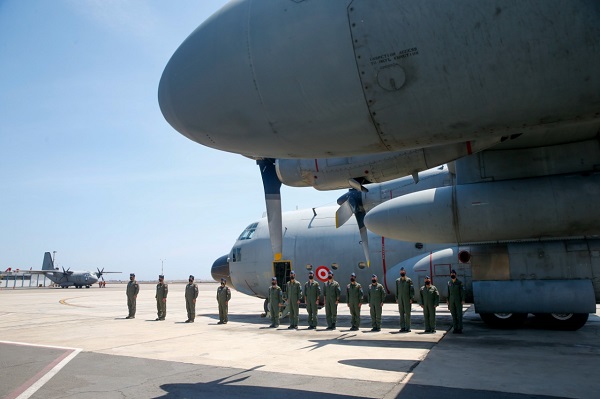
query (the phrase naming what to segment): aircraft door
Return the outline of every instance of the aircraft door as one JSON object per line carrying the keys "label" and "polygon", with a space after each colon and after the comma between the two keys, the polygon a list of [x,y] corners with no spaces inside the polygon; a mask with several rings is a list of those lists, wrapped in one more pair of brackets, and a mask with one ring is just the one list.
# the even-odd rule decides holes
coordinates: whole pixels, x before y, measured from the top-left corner
{"label": "aircraft door", "polygon": [[277,261],[273,263],[274,275],[277,279],[277,283],[281,288],[283,292],[286,292],[287,287],[287,283],[289,280],[291,269],[291,261]]}

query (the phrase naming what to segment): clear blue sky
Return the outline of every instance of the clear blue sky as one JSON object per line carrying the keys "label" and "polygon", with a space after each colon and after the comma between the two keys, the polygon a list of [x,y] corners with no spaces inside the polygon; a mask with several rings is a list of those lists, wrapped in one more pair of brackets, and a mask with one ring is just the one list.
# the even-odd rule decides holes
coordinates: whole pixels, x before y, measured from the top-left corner
{"label": "clear blue sky", "polygon": [[[0,268],[41,268],[44,251],[56,251],[57,265],[77,270],[93,270],[97,267],[123,272],[123,279],[132,271],[141,279],[157,279],[163,258],[166,279],[181,279],[192,273],[198,278],[210,279],[210,267],[215,259],[229,252],[236,238],[248,224],[262,217],[265,209],[260,173],[254,162],[241,156],[206,148],[187,139],[171,128],[162,117],[157,101],[158,81],[168,60],[180,43],[203,21],[227,2],[223,0],[180,1],[60,0],[0,0]],[[283,210],[335,204],[340,192],[319,192],[310,188],[298,189],[283,187]]]}

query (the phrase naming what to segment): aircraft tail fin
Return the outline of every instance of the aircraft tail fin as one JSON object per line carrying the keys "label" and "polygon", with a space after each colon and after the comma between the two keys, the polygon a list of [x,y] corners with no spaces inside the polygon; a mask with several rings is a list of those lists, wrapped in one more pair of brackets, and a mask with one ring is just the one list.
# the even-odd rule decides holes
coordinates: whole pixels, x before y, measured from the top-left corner
{"label": "aircraft tail fin", "polygon": [[54,270],[54,267],[52,259],[50,252],[45,252],[44,257],[42,268],[42,270]]}

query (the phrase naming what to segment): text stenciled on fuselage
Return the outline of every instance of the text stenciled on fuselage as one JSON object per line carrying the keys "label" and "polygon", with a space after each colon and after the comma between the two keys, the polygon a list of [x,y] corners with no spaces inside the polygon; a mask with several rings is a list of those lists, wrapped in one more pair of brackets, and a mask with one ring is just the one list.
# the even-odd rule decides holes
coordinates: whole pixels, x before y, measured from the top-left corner
{"label": "text stenciled on fuselage", "polygon": [[371,57],[369,60],[372,65],[379,65],[384,64],[391,63],[395,61],[413,56],[418,55],[418,51],[417,47],[410,48],[395,52],[386,53]]}

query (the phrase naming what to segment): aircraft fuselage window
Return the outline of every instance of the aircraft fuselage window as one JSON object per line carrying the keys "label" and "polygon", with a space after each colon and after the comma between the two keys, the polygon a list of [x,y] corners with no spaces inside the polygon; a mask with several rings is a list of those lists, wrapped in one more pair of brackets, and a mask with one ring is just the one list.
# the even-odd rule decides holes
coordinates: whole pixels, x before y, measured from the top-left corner
{"label": "aircraft fuselage window", "polygon": [[233,262],[237,262],[241,261],[241,248],[233,248],[231,258]]}
{"label": "aircraft fuselage window", "polygon": [[255,231],[258,224],[259,223],[252,223],[242,232],[238,239],[238,240],[242,240],[251,239]]}

